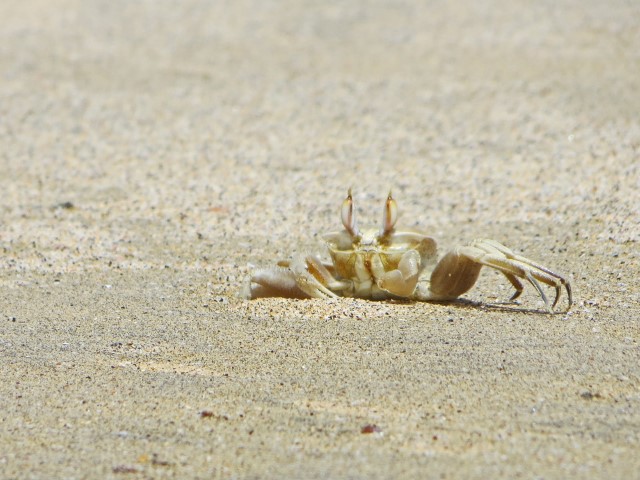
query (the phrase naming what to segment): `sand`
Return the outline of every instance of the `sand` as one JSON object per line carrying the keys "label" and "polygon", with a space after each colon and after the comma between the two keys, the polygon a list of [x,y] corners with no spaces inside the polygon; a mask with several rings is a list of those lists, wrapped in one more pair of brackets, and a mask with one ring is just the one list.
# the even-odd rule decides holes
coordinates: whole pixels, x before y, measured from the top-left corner
{"label": "sand", "polygon": [[[636,2],[495,2],[165,1],[27,0],[0,2],[0,372],[0,477],[5,479],[190,478],[640,478],[640,150],[640,8]],[[398,201],[401,226],[421,229],[437,238],[441,252],[479,237],[493,238],[563,273],[573,283],[575,303],[571,311],[548,316],[537,294],[528,287],[517,304],[506,304],[512,288],[498,273],[484,270],[476,288],[452,304],[272,299],[244,301],[236,296],[251,270],[301,252],[325,253],[320,235],[339,228],[339,205],[351,185],[361,223],[377,225],[389,187]]]}

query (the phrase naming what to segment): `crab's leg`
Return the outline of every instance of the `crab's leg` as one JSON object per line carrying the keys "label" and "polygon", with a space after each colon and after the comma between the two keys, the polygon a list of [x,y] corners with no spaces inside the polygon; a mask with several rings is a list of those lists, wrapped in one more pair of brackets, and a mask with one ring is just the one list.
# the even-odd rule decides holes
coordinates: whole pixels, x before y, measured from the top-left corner
{"label": "crab's leg", "polygon": [[298,257],[292,261],[290,268],[296,276],[296,280],[299,288],[313,298],[317,298],[338,297],[334,291],[343,291],[352,288],[352,282],[339,280],[335,278],[329,270],[317,256],[313,255],[309,255],[303,258]]}
{"label": "crab's leg", "polygon": [[[516,254],[511,250],[505,246],[494,240],[486,239],[475,240],[474,243],[488,250],[494,249],[498,251],[506,257],[513,260],[517,264],[530,269],[530,273],[533,279],[525,277],[540,293],[543,298],[545,297],[540,286],[535,280],[538,280],[555,288],[555,298],[553,303],[551,309],[555,307],[559,299],[563,287],[566,289],[568,297],[568,309],[572,304],[572,292],[570,283],[561,276],[548,268],[525,257]],[[514,278],[520,287],[512,281],[506,271],[502,271],[516,289],[512,300],[518,297],[522,290],[521,283]]]}
{"label": "crab's leg", "polygon": [[[454,299],[466,292],[475,284],[482,266],[487,266],[502,272],[514,287],[516,291],[511,299],[518,298],[523,288],[519,279],[524,279],[534,286],[550,311],[556,306],[563,286],[567,290],[569,309],[572,303],[571,285],[563,277],[547,268],[515,253],[503,245],[493,240],[479,239],[467,246],[457,247],[442,258],[432,273],[428,292],[417,292],[418,299],[433,300],[449,300]],[[552,286],[555,290],[555,301],[550,305],[540,283]]]}
{"label": "crab's leg", "polygon": [[280,261],[277,267],[258,270],[251,276],[249,287],[242,294],[247,298],[254,298],[268,296],[278,296],[290,298],[328,298],[338,296],[331,290],[340,291],[351,288],[350,282],[339,281],[332,275],[324,264],[315,256],[311,255],[304,257],[297,257],[290,261]]}

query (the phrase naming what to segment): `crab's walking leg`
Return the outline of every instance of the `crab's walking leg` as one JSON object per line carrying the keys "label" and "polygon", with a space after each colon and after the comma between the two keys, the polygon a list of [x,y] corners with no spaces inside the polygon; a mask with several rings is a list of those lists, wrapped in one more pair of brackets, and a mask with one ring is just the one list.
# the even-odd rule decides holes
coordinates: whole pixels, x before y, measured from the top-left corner
{"label": "crab's walking leg", "polygon": [[[563,286],[566,290],[568,297],[568,309],[572,303],[571,285],[561,276],[547,268],[515,253],[503,245],[493,240],[479,239],[467,246],[457,247],[442,258],[432,273],[428,292],[418,292],[419,299],[434,300],[449,300],[454,299],[466,292],[475,284],[482,267],[487,266],[502,272],[516,290],[511,299],[513,300],[521,294],[523,287],[519,279],[524,279],[534,286],[550,311],[556,306]],[[540,282],[555,288],[555,298],[551,306],[541,286]]]}
{"label": "crab's walking leg", "polygon": [[242,296],[249,299],[261,297],[276,296],[291,298],[328,298],[337,296],[332,290],[341,291],[351,287],[351,283],[337,280],[320,260],[316,256],[310,255],[305,257],[298,257],[290,261],[282,261],[275,267],[258,270],[252,274],[248,287],[243,290]]}

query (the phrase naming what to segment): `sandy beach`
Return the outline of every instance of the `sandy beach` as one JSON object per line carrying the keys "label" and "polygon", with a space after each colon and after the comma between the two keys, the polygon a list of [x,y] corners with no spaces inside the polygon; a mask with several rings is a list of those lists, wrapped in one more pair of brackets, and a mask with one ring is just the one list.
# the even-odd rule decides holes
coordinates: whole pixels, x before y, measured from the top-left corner
{"label": "sandy beach", "polygon": [[[29,0],[0,2],[0,453],[0,479],[191,479],[640,478],[640,3],[617,0],[609,2],[388,1],[352,2],[273,1]],[[566,276],[573,286],[574,306],[567,312],[548,315],[538,294],[529,285],[516,303],[507,303],[513,288],[499,273],[484,269],[476,288],[449,304],[358,300],[241,299],[238,294],[251,271],[308,251],[328,258],[321,235],[341,228],[339,207],[350,186],[361,224],[379,225],[384,199],[391,188],[401,214],[397,225],[426,231],[438,241],[440,254],[478,238],[493,238]]]}

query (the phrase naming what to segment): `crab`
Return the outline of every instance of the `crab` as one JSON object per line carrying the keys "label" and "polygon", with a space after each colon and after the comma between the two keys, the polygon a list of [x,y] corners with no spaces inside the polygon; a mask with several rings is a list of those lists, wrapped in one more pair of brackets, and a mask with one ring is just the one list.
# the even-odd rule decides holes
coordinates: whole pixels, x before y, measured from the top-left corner
{"label": "crab", "polygon": [[[509,302],[515,301],[523,291],[523,280],[531,284],[539,294],[549,312],[553,313],[564,287],[568,298],[567,311],[572,305],[571,285],[565,278],[546,267],[514,252],[497,241],[489,239],[477,239],[466,245],[454,248],[437,261],[437,245],[434,239],[418,231],[395,228],[398,216],[397,203],[389,192],[384,207],[381,228],[359,229],[356,222],[352,193],[350,188],[341,208],[341,218],[344,229],[323,235],[332,261],[324,263],[317,255],[298,255],[287,261],[281,261],[274,267],[254,271],[241,293],[247,298],[277,296],[291,298],[319,298],[352,297],[375,300],[394,299],[444,302],[453,301],[474,287],[483,265],[501,272],[516,290]],[[555,300],[550,303],[541,284],[545,284],[555,289]]]}

